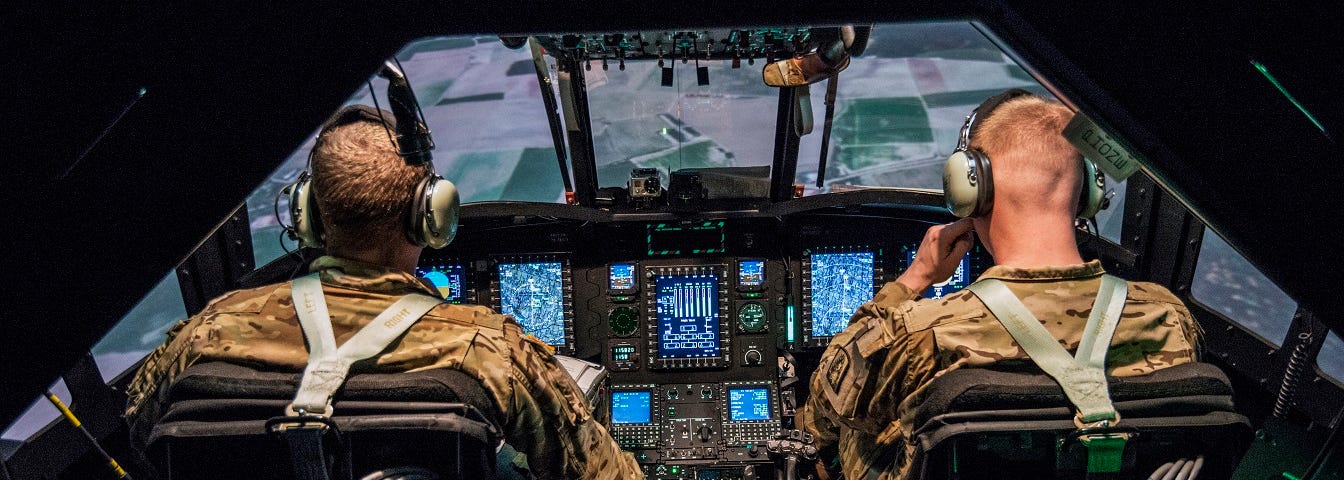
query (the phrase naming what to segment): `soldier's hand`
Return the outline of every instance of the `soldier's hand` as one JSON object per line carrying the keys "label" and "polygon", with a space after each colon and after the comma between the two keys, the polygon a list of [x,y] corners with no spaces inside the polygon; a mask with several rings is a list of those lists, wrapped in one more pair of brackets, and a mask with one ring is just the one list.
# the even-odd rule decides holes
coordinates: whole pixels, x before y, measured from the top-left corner
{"label": "soldier's hand", "polygon": [[943,281],[951,277],[961,260],[974,244],[972,219],[965,218],[952,223],[930,227],[927,231],[910,266],[897,280],[917,293],[922,293],[935,283]]}

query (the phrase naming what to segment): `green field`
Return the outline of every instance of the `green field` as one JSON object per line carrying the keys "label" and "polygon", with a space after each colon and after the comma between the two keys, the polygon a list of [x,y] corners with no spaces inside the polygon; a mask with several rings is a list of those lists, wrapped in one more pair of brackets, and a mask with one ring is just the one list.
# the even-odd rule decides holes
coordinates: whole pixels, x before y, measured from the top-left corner
{"label": "green field", "polygon": [[837,116],[833,125],[835,135],[846,139],[845,143],[858,145],[900,143],[924,143],[934,141],[929,125],[928,116],[920,97],[888,97],[858,99],[847,102],[841,114]]}

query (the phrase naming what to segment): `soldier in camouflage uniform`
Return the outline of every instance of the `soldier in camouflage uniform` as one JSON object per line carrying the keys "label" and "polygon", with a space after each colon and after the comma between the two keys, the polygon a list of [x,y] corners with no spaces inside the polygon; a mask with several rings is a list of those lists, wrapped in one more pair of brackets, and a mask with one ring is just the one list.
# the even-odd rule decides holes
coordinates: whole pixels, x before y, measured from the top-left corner
{"label": "soldier in camouflage uniform", "polygon": [[[493,420],[502,427],[509,444],[525,454],[536,478],[644,478],[631,453],[623,452],[592,413],[580,389],[553,356],[551,347],[523,332],[514,319],[480,306],[439,304],[379,356],[355,364],[351,373],[418,371],[439,368],[457,369],[479,380],[492,395],[503,416]],[[314,186],[325,231],[328,254],[311,264],[320,277],[338,345],[343,343],[401,296],[412,293],[437,294],[431,283],[412,275],[422,247],[411,244],[400,229],[414,188],[426,170],[407,166],[397,155],[382,125],[366,120],[328,125],[320,136],[313,155]],[[212,301],[203,311],[170,329],[167,342],[149,355],[130,385],[127,414],[135,444],[142,446],[162,410],[164,391],[185,368],[197,362],[224,361],[280,371],[302,372],[309,358],[292,299],[290,281],[227,294]]]}
{"label": "soldier in camouflage uniform", "polygon": [[[913,434],[912,416],[932,379],[954,369],[1008,363],[1035,365],[975,294],[966,289],[936,300],[919,298],[933,283],[949,278],[974,241],[973,231],[998,263],[979,277],[1001,279],[1067,350],[1076,351],[1104,272],[1098,260],[1083,262],[1076,245],[1073,222],[1079,195],[1080,154],[1059,134],[1073,114],[1059,103],[1028,95],[1003,103],[988,118],[979,120],[971,144],[994,159],[994,203],[990,214],[929,228],[911,266],[854,313],[846,330],[833,338],[811,380],[811,396],[797,414],[797,425],[817,438],[822,460],[817,468],[824,478],[841,472],[847,478],[907,479],[914,446],[907,441]],[[1162,286],[1145,282],[1128,282],[1128,296],[1106,358],[1108,376],[1140,375],[1196,360],[1198,327],[1182,302]]]}

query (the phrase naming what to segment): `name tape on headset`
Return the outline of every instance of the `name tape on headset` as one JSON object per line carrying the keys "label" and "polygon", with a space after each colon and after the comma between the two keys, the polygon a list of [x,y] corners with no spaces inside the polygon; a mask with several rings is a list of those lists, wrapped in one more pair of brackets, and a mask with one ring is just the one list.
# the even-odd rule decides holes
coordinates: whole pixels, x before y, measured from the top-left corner
{"label": "name tape on headset", "polygon": [[1122,181],[1137,172],[1140,164],[1137,157],[1131,153],[1114,138],[1108,134],[1082,113],[1077,113],[1064,129],[1062,133],[1080,152],[1085,157],[1091,160],[1108,175],[1118,181]]}

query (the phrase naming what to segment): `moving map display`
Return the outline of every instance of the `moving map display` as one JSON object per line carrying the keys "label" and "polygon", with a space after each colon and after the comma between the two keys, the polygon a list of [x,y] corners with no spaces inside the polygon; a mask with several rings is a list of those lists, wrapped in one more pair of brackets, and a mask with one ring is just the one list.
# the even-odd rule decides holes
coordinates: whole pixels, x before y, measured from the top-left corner
{"label": "moving map display", "polygon": [[754,388],[728,388],[729,421],[756,421],[767,420],[771,419],[769,397],[769,389],[762,387]]}
{"label": "moving map display", "polygon": [[656,278],[656,315],[658,326],[658,358],[695,358],[716,357],[720,355],[719,329],[719,277],[713,274],[662,275]]}
{"label": "moving map display", "polygon": [[463,266],[459,264],[451,264],[417,268],[417,275],[430,281],[443,299],[451,303],[460,303],[465,295],[463,289],[465,272]]}
{"label": "moving map display", "polygon": [[613,424],[646,424],[651,422],[651,391],[613,391],[611,395],[611,420]]}
{"label": "moving map display", "polygon": [[500,312],[507,315],[512,315],[517,319],[524,331],[553,346],[566,346],[563,276],[563,262],[533,262],[528,263],[502,263],[498,265],[499,278]]}
{"label": "moving map display", "polygon": [[808,264],[811,277],[811,336],[816,337],[830,337],[842,331],[848,324],[850,318],[857,308],[874,296],[874,254],[870,252],[842,252],[838,253],[813,253]]}
{"label": "moving map display", "polygon": [[[935,299],[961,290],[967,287],[972,280],[970,267],[971,257],[969,252],[962,258],[953,274],[947,279],[941,282],[936,283],[923,293],[922,297]],[[914,261],[917,251],[914,249],[910,249],[906,255],[907,266]]]}

